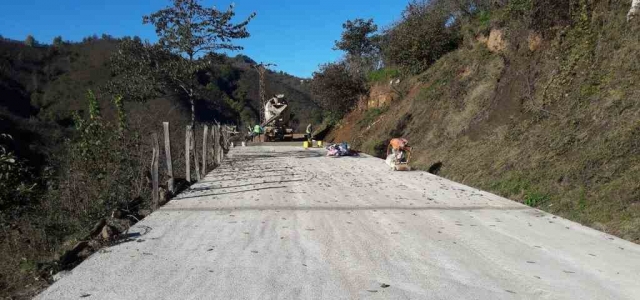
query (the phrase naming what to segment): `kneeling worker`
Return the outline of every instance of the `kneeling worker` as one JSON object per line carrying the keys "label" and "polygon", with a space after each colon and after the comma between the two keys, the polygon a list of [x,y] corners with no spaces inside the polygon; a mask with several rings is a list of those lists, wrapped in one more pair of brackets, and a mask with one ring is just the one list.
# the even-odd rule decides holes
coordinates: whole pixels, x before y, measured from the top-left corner
{"label": "kneeling worker", "polygon": [[397,163],[402,163],[407,162],[409,155],[411,151],[408,140],[401,138],[395,138],[390,141],[387,150],[387,158],[390,151],[393,155],[394,161]]}

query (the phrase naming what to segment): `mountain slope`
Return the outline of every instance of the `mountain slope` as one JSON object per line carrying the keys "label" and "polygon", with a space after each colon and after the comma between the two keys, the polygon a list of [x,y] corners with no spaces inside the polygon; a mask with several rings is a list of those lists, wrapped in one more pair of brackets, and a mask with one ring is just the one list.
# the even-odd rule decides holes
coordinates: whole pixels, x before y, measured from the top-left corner
{"label": "mountain slope", "polygon": [[[190,108],[186,100],[171,94],[141,103],[125,102],[121,111],[117,110],[112,95],[103,92],[103,87],[112,78],[108,60],[120,41],[106,35],[102,38],[89,38],[80,43],[67,43],[55,46],[26,46],[22,42],[0,39],[0,252],[4,254],[0,262],[0,298],[26,299],[43,286],[54,272],[73,266],[62,255],[87,235],[88,229],[101,219],[110,216],[114,210],[125,209],[133,214],[149,208],[151,193],[148,175],[152,133],[162,133],[162,122],[170,122],[174,177],[179,186],[185,174],[185,126],[190,123]],[[255,71],[238,66],[236,61],[244,59],[220,56],[200,82],[207,87],[196,107],[198,123],[255,124],[258,115],[257,82]],[[315,109],[307,93],[285,74],[270,74],[268,83],[272,93],[286,93],[293,105],[293,111],[301,122],[307,122],[309,112]],[[159,165],[161,185],[168,180],[163,158]],[[92,111],[87,95],[89,88],[96,94],[97,102]],[[197,125],[195,134],[201,138],[203,126]],[[119,112],[126,118],[119,123]],[[74,112],[79,112],[79,121],[74,118]],[[124,218],[130,220],[129,212]]]}
{"label": "mountain slope", "polygon": [[[335,141],[349,141],[362,150],[383,156],[389,139],[398,136],[407,137],[414,147],[413,165],[457,181],[494,192],[636,242],[640,242],[640,110],[638,82],[640,78],[640,61],[636,58],[640,50],[639,22],[626,23],[627,1],[581,1],[587,3],[573,11],[570,24],[560,24],[535,30],[517,19],[507,18],[508,13],[503,10],[494,11],[476,18],[466,26],[464,45],[441,58],[424,73],[390,86],[389,82],[378,82],[369,97],[362,105],[365,109],[352,111],[328,137]],[[397,99],[392,101],[384,100],[386,95]]]}

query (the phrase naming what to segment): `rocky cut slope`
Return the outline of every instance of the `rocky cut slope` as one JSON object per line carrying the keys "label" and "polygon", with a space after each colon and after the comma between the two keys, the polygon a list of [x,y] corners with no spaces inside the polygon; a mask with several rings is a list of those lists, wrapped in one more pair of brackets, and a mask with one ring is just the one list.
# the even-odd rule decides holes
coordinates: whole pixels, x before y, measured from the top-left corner
{"label": "rocky cut slope", "polygon": [[389,138],[400,136],[408,138],[415,147],[413,165],[457,181],[490,191],[551,212],[632,241],[640,242],[640,92],[637,83],[640,78],[640,36],[638,19],[627,20],[630,1],[571,1],[570,10],[564,12],[564,18],[533,24],[519,17],[512,6],[477,14],[469,23],[463,26],[464,41],[459,48],[441,58],[425,72],[417,76],[375,83],[370,95],[335,128],[328,138],[337,141],[347,140],[364,151],[382,156]]}

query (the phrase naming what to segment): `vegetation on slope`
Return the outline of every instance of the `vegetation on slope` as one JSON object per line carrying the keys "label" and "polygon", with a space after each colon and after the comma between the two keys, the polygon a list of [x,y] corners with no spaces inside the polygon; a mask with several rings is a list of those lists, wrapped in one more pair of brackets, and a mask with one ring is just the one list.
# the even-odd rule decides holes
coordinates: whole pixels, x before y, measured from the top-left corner
{"label": "vegetation on slope", "polygon": [[636,58],[640,48],[639,23],[625,21],[629,1],[569,0],[565,1],[513,0],[474,12],[457,24],[462,40],[454,51],[445,54],[415,76],[404,76],[398,84],[389,85],[389,81],[372,83],[398,98],[388,105],[352,111],[330,135],[333,140],[347,140],[363,150],[381,157],[389,139],[398,136],[408,137],[414,147],[413,166],[517,200],[635,242],[640,242],[640,106],[637,85],[640,75],[640,63]]}
{"label": "vegetation on slope", "polygon": [[[157,93],[140,101],[133,101],[132,93],[126,93],[126,99],[112,92],[108,83],[116,82],[124,76],[114,68],[114,53],[124,45],[144,45],[138,37],[117,39],[104,35],[86,38],[82,43],[63,42],[61,37],[55,38],[52,45],[43,45],[31,37],[24,42],[0,39],[0,172],[0,251],[4,254],[0,260],[0,297],[28,298],[48,283],[55,272],[75,266],[78,262],[61,255],[84,239],[96,221],[116,213],[133,222],[150,208],[151,193],[148,170],[151,153],[151,133],[162,133],[162,121],[170,122],[174,174],[181,183],[184,172],[184,127],[191,123],[190,98],[164,87],[156,88]],[[259,114],[257,73],[250,66],[253,61],[245,56],[232,57],[211,53],[206,56],[211,63],[197,72],[197,88],[195,118],[199,124],[217,121],[242,127],[256,124]],[[307,87],[299,78],[270,71],[267,77],[267,93],[285,93],[292,104],[295,119],[305,123],[319,115],[318,109],[313,103]],[[135,86],[139,92],[158,87],[149,83]],[[195,134],[202,135],[202,126],[197,126]],[[165,169],[164,160],[160,160],[160,171]],[[160,177],[160,183],[166,182],[167,178]],[[94,250],[100,246],[91,244]]]}

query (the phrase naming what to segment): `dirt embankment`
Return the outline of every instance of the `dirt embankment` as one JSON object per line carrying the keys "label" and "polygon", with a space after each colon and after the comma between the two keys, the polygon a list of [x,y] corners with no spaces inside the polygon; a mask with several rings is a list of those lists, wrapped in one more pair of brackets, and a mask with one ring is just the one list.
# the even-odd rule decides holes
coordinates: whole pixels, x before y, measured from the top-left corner
{"label": "dirt embankment", "polygon": [[444,56],[423,74],[395,82],[380,82],[375,85],[369,97],[363,99],[358,109],[348,114],[329,136],[328,140],[349,142],[359,149],[372,154],[382,155],[389,138],[400,136],[408,138],[414,147],[413,167],[436,170],[445,177],[494,192],[636,242],[640,242],[640,110],[638,82],[640,78],[640,66],[636,56],[640,51],[640,23],[627,23],[625,18],[626,6],[621,3],[595,6],[582,23],[546,31],[535,31],[516,24],[505,24],[480,32],[470,32],[459,49]]}

